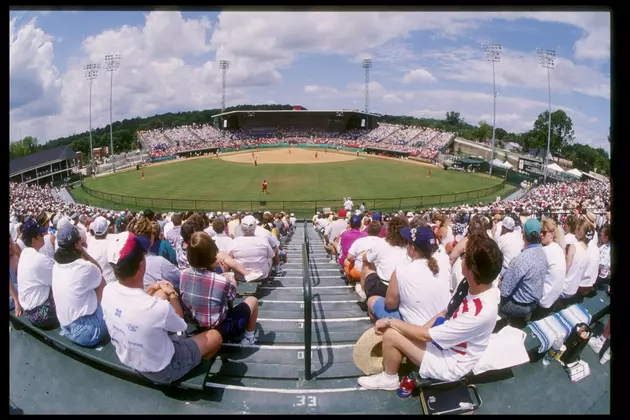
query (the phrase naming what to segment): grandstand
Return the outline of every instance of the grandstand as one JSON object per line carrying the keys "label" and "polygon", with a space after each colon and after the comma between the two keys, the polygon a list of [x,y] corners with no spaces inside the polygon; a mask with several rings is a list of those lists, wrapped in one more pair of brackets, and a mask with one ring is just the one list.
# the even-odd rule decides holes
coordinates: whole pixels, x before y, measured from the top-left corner
{"label": "grandstand", "polygon": [[263,144],[308,144],[327,145],[332,148],[343,147],[361,149],[369,153],[382,153],[398,156],[409,156],[427,160],[432,160],[454,140],[456,134],[425,127],[391,124],[379,122],[380,116],[356,111],[340,110],[332,111],[290,110],[244,110],[223,113],[215,115],[211,124],[184,126],[168,129],[161,129],[139,132],[139,138],[149,152],[151,159],[161,159],[178,156],[183,156],[193,151],[214,152],[221,149],[257,146]]}
{"label": "grandstand", "polygon": [[79,153],[74,151],[66,146],[61,146],[48,149],[22,157],[15,159],[9,161],[9,180],[12,182],[43,185],[46,184],[61,184],[72,175],[74,168],[80,166],[81,158]]}

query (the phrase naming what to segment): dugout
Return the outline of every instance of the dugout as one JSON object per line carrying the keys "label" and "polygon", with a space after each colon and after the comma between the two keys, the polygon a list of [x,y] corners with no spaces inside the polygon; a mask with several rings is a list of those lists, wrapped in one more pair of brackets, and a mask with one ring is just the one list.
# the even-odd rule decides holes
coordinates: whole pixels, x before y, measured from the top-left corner
{"label": "dugout", "polygon": [[351,130],[360,129],[372,130],[377,127],[379,119],[378,115],[366,113],[356,110],[314,110],[295,109],[291,110],[270,110],[232,111],[214,115],[211,120],[215,128],[221,130],[242,130],[249,136],[282,138],[282,131],[299,131],[309,133],[314,140],[318,133],[339,133]]}
{"label": "dugout", "polygon": [[410,152],[396,151],[383,148],[375,147],[364,147],[364,152],[370,155],[384,156],[388,157],[401,158],[408,158],[411,154]]}

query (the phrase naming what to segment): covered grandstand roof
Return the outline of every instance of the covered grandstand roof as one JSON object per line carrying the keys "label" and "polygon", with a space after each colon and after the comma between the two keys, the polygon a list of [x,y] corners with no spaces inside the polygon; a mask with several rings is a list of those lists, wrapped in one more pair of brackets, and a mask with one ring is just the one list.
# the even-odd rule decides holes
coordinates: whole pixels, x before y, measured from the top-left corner
{"label": "covered grandstand roof", "polygon": [[76,154],[73,150],[66,146],[59,146],[54,148],[45,150],[22,157],[10,160],[10,169],[9,174],[10,176],[28,169],[37,167],[47,163],[62,160],[75,159]]}
{"label": "covered grandstand roof", "polygon": [[299,114],[308,113],[344,113],[342,112],[351,113],[356,113],[370,115],[377,117],[380,115],[370,113],[366,113],[360,110],[352,110],[348,109],[336,110],[300,110],[292,109],[290,110],[238,110],[226,112],[218,114],[212,116],[212,118],[221,117],[241,113],[301,113]]}

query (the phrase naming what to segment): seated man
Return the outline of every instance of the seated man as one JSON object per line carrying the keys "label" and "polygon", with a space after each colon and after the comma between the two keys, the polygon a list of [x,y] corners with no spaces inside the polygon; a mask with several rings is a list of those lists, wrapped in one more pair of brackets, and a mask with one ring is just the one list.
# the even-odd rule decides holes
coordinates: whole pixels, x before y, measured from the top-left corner
{"label": "seated man", "polygon": [[228,341],[244,333],[241,344],[248,345],[255,344],[254,335],[258,313],[258,300],[254,297],[248,297],[238,305],[234,306],[234,301],[237,296],[237,283],[233,275],[225,276],[214,273],[212,268],[216,261],[218,250],[216,244],[206,232],[197,232],[192,235],[187,250],[187,255],[190,267],[182,272],[181,279],[181,293],[182,301],[200,328],[209,329],[213,328],[219,331],[224,341]]}
{"label": "seated man", "polygon": [[183,318],[183,311],[176,292],[169,282],[162,280],[149,286],[145,292],[143,285],[146,262],[145,256],[149,249],[150,242],[147,238],[129,233],[126,241],[117,243],[116,250],[110,254],[110,263],[114,264],[114,271],[118,281],[108,284],[104,289],[101,303],[105,322],[120,362],[157,384],[168,384],[181,378],[201,363],[202,357],[206,359],[214,357],[222,345],[222,338],[218,331],[212,330],[187,338],[174,333],[186,331],[187,325]]}
{"label": "seated man", "polygon": [[[384,372],[375,375],[360,377],[358,381],[359,385],[368,389],[397,390],[399,383],[398,372],[403,356],[419,367],[420,377],[448,381],[452,381],[462,378],[472,370],[489,344],[491,334],[495,326],[498,309],[497,293],[492,289],[492,283],[501,270],[503,257],[495,241],[487,236],[477,235],[469,239],[466,247],[462,270],[466,278],[462,283],[446,309],[422,326],[416,326],[396,319],[388,318],[378,320],[375,325],[376,333],[385,335],[382,344]],[[442,316],[446,320],[441,324],[435,321]]]}

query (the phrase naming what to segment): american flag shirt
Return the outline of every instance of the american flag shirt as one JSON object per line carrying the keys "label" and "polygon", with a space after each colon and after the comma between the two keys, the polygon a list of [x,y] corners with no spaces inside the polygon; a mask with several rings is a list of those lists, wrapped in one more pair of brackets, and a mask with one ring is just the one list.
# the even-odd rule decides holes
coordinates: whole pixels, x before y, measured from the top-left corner
{"label": "american flag shirt", "polygon": [[180,290],[181,298],[188,311],[201,328],[213,328],[217,326],[225,319],[228,309],[228,302],[234,301],[237,296],[237,290],[233,283],[224,277],[209,270],[200,270],[188,268],[181,273]]}

